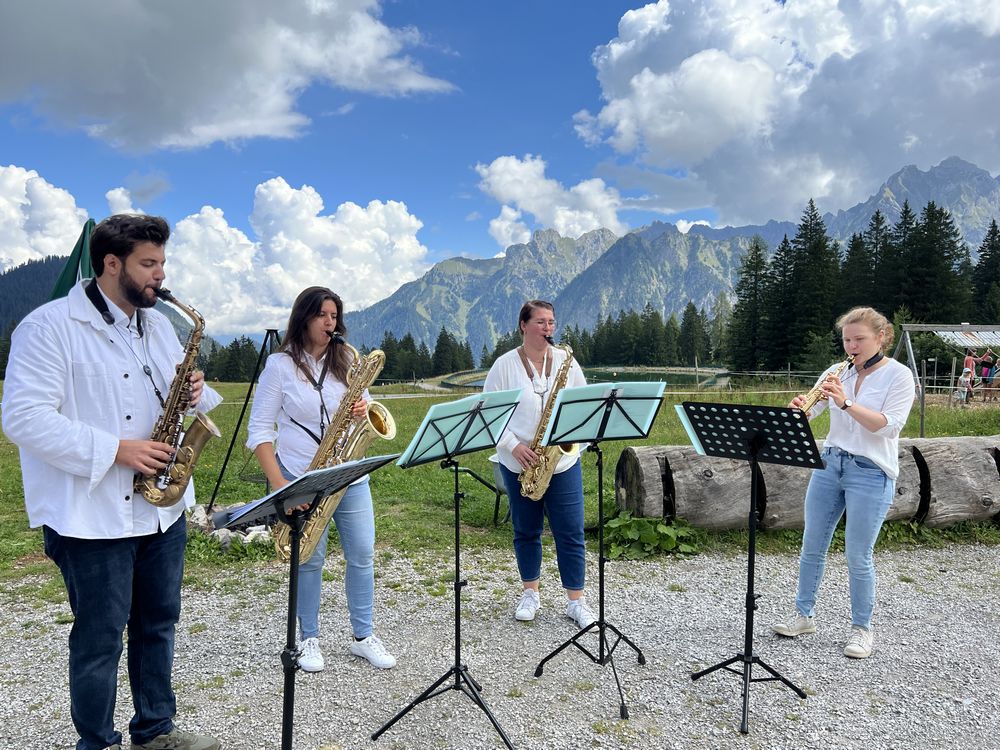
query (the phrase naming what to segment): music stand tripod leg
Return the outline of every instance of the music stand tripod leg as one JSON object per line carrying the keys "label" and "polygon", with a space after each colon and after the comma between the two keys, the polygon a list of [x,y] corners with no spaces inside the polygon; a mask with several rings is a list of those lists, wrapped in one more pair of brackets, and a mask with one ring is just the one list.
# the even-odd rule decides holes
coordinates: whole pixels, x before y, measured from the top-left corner
{"label": "music stand tripod leg", "polygon": [[[461,663],[461,590],[468,582],[460,579],[460,501],[464,496],[459,487],[459,465],[454,459],[448,458],[441,462],[441,468],[452,468],[454,472],[454,516],[455,548],[455,608],[454,615],[455,621],[454,662],[453,666],[384,725],[371,735],[371,740],[376,740],[388,729],[420,703],[450,690],[456,690],[466,695],[483,711],[509,750],[515,750],[513,744],[493,714],[481,695],[482,687],[471,675],[466,665]],[[451,676],[455,678],[453,684],[442,687]]]}
{"label": "music stand tripod leg", "polygon": [[284,677],[282,723],[282,750],[291,750],[292,746],[294,714],[295,688],[295,674],[299,668],[298,658],[300,653],[296,646],[297,607],[301,533],[308,514],[297,510],[285,518],[291,529],[290,538],[291,542],[288,605],[286,628],[286,643],[281,655]]}
{"label": "music stand tripod leg", "polygon": [[[599,548],[598,619],[581,630],[543,658],[537,666],[533,676],[538,677],[543,674],[545,664],[572,644],[595,663],[602,665],[610,664],[620,699],[620,715],[623,720],[629,718],[629,713],[625,702],[623,689],[614,660],[613,652],[619,643],[624,642],[637,653],[638,665],[645,665],[646,661],[645,656],[637,645],[621,633],[619,629],[605,620],[605,577],[604,570],[607,559],[604,553],[604,536],[603,453],[597,440],[587,448],[597,455],[598,483],[598,534]],[[598,631],[598,655],[593,654],[579,643],[579,639],[593,628]],[[617,637],[615,644],[609,647],[606,630],[612,631]]]}

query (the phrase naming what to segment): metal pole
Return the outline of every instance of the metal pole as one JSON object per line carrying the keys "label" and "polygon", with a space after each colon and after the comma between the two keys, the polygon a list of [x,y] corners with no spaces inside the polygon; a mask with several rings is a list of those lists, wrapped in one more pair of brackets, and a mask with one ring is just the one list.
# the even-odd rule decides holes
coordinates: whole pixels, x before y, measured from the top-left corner
{"label": "metal pole", "polygon": [[920,409],[919,432],[919,437],[924,438],[925,397],[927,385],[926,370],[926,359],[921,361],[921,375],[923,386],[922,384],[920,395]]}

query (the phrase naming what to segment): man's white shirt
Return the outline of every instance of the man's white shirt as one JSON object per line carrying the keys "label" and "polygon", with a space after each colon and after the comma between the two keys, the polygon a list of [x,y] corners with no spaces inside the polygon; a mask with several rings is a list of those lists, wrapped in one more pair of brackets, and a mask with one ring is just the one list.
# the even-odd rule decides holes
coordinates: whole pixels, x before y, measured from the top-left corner
{"label": "man's white shirt", "polygon": [[[4,433],[19,447],[26,505],[31,528],[47,525],[63,536],[91,539],[122,538],[149,534],[169,527],[194,501],[194,481],[189,484],[182,500],[170,508],[156,508],[133,490],[135,470],[114,463],[120,439],[148,440],[161,410],[153,384],[166,400],[177,364],[183,360],[183,349],[169,320],[155,309],[142,310],[143,337],[139,338],[136,323],[105,297],[115,322],[109,326],[85,294],[85,279],[72,288],[67,297],[46,303],[26,316],[13,333],[2,404]],[[197,411],[207,412],[221,402],[221,396],[206,384]],[[142,370],[147,363],[153,381]]]}

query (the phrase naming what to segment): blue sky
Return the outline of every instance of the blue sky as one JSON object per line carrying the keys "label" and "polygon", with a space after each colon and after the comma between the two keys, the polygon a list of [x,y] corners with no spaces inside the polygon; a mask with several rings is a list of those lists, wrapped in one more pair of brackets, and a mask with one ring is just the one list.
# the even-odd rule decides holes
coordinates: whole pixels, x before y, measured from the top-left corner
{"label": "blue sky", "polygon": [[0,271],[35,257],[69,252],[84,217],[136,209],[165,216],[176,230],[170,246],[171,286],[197,303],[217,335],[269,327],[283,319],[297,290],[316,282],[340,290],[350,309],[372,304],[447,256],[491,257],[543,227],[574,236],[603,225],[620,234],[655,220],[736,224],[796,219],[810,196],[827,212],[864,200],[893,172],[911,162],[924,169],[955,154],[995,173],[1000,169],[994,126],[1000,114],[1000,5],[986,0],[869,0],[863,4],[819,0],[663,0],[648,4],[610,0],[473,2],[398,0],[223,0],[196,2],[52,0],[6,7],[0,25]]}

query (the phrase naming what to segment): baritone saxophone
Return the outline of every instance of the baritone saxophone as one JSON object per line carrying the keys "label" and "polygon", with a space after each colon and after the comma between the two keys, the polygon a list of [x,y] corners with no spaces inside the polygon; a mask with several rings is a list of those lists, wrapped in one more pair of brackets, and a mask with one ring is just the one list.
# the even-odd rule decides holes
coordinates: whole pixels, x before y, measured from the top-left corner
{"label": "baritone saxophone", "polygon": [[[347,373],[347,389],[319,444],[307,471],[323,468],[362,458],[370,445],[377,438],[392,440],[396,434],[396,424],[388,409],[379,402],[369,401],[364,419],[355,419],[352,413],[353,405],[359,400],[381,371],[385,362],[384,351],[376,349],[364,357],[338,335],[331,335],[331,346],[339,344],[348,348],[352,355],[352,361]],[[302,528],[300,544],[300,561],[306,561],[311,557],[347,488],[343,488],[319,501],[316,508]],[[291,536],[289,524],[280,523],[274,533],[277,554],[285,562],[291,559]]]}

